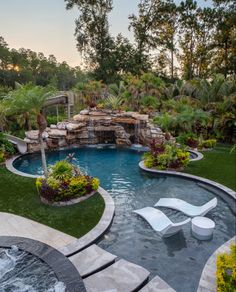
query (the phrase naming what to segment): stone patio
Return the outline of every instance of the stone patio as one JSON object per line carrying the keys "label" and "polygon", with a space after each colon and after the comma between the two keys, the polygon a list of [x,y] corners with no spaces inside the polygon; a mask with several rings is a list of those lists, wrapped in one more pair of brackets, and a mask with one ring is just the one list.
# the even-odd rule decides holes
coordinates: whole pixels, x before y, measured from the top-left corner
{"label": "stone patio", "polygon": [[42,224],[32,220],[23,217],[8,213],[0,212],[0,236],[13,236],[29,238],[31,239],[40,241],[49,245],[58,250],[66,245],[70,244],[76,240],[76,238]]}

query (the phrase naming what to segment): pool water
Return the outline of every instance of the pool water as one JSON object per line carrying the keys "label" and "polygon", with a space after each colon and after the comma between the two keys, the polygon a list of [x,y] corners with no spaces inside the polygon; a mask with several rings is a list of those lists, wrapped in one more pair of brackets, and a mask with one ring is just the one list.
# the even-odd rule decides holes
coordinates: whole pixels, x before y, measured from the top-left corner
{"label": "pool water", "polygon": [[64,292],[66,288],[62,282],[59,282],[55,274],[51,268],[45,263],[37,257],[27,252],[19,250],[15,245],[11,248],[0,248],[0,292],[12,292],[10,291],[19,292]]}
{"label": "pool water", "polygon": [[[162,197],[176,197],[197,205],[204,204],[216,195],[201,186],[197,182],[177,177],[149,174],[139,169],[138,163],[142,158],[142,153],[125,149],[117,149],[77,148],[46,153],[49,165],[64,158],[70,153],[75,153],[75,163],[90,175],[99,177],[102,187],[110,193],[116,203],[115,216],[110,229],[100,241],[99,246],[118,256],[147,268],[151,273],[151,277],[158,275],[176,290],[182,292],[189,292],[196,291],[202,270],[207,259],[217,248],[234,235],[235,218],[227,203],[218,196],[218,206],[206,215],[217,223],[213,237],[210,241],[200,241],[191,236],[190,223],[183,227],[183,231],[169,238],[160,238],[156,232],[149,226],[147,222],[131,211],[148,206],[152,206]],[[14,162],[14,167],[18,170],[32,174],[41,173],[41,165],[40,154],[32,154],[23,156]],[[174,222],[180,222],[188,217],[177,211],[162,208],[163,212]]]}

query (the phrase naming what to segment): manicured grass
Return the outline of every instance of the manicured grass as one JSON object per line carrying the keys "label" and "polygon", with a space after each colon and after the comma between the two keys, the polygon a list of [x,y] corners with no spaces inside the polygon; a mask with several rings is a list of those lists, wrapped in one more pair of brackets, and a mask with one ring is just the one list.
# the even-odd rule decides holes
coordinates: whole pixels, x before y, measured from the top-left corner
{"label": "manicured grass", "polygon": [[0,211],[12,213],[26,217],[49,226],[78,238],[85,234],[96,225],[101,217],[104,210],[104,201],[100,195],[96,194],[90,198],[76,205],[63,207],[53,207],[42,204],[37,193],[35,185],[35,179],[21,177],[10,172],[4,167],[0,167]]}
{"label": "manicured grass", "polygon": [[184,171],[191,174],[201,176],[213,180],[222,184],[232,189],[236,190],[236,151],[229,153],[233,146],[229,146],[220,144],[214,148],[214,150],[202,152],[204,156],[203,160],[192,162],[189,165]]}

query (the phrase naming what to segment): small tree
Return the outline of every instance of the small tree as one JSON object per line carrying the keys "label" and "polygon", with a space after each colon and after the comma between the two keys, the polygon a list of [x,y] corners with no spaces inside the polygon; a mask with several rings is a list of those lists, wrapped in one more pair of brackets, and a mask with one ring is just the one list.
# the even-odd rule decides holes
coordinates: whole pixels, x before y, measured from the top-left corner
{"label": "small tree", "polygon": [[42,163],[44,175],[47,176],[47,168],[45,152],[43,140],[43,136],[42,135],[47,126],[47,123],[42,111],[46,98],[52,94],[53,90],[47,87],[35,86],[31,84],[27,84],[22,86],[18,86],[18,89],[11,91],[8,95],[7,101],[9,105],[9,111],[11,115],[18,114],[23,114],[26,112],[28,112],[36,117],[39,131],[39,140],[41,152]]}

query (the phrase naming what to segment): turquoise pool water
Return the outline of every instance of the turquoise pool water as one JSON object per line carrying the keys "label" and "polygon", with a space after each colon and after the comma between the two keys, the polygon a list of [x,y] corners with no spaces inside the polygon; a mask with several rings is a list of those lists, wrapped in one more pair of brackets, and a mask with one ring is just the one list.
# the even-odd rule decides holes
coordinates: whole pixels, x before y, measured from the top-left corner
{"label": "turquoise pool water", "polygon": [[[179,292],[189,292],[196,291],[203,267],[210,255],[222,244],[234,235],[235,217],[226,202],[217,195],[218,203],[217,207],[206,215],[215,221],[216,227],[213,238],[208,241],[199,241],[191,236],[190,224],[185,226],[181,232],[169,238],[163,239],[158,236],[144,220],[132,212],[133,210],[154,205],[160,197],[177,197],[197,205],[202,204],[213,198],[216,194],[201,187],[197,182],[170,176],[161,176],[148,174],[139,169],[138,165],[143,153],[125,149],[117,149],[113,147],[104,149],[90,148],[76,148],[46,153],[49,165],[64,158],[70,153],[75,153],[76,163],[87,173],[100,178],[102,187],[108,191],[114,199],[116,208],[114,220],[108,233],[100,240],[99,245],[103,248],[123,258],[147,268],[151,273],[151,277],[158,275]],[[39,154],[29,154],[21,157],[14,162],[14,167],[21,171],[32,174],[41,174],[41,163]],[[175,222],[183,220],[186,216],[176,211],[163,209],[161,210]]]}

